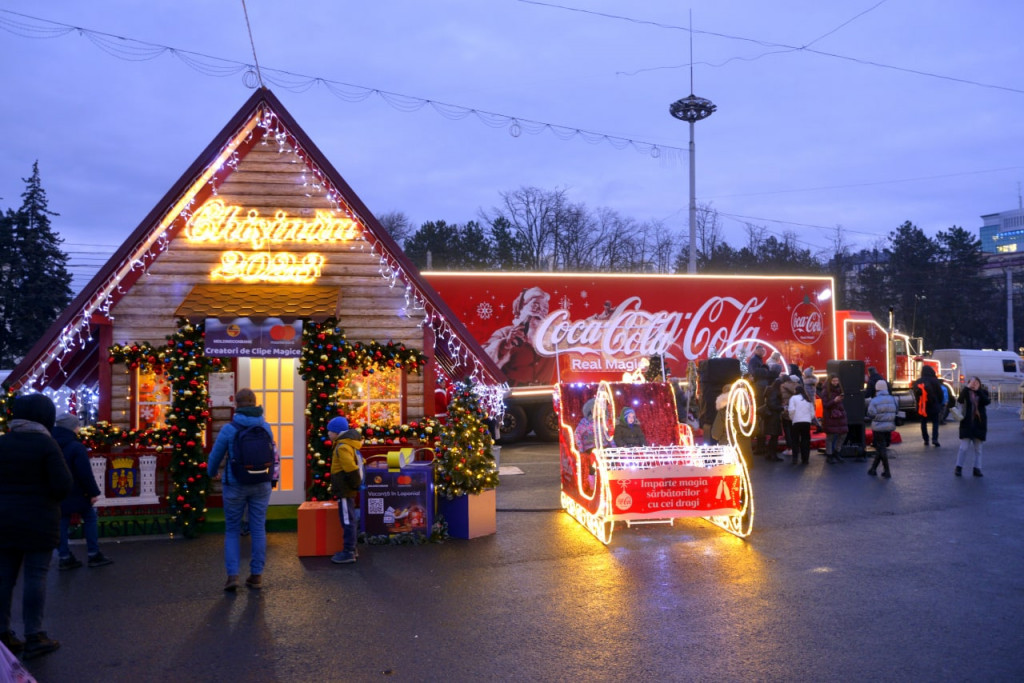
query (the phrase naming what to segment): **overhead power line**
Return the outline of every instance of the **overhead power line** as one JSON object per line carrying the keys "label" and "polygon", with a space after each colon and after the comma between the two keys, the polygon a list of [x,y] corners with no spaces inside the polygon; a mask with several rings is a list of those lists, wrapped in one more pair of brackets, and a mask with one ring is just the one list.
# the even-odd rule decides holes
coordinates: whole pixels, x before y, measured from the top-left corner
{"label": "overhead power line", "polygon": [[811,192],[840,189],[846,189],[860,187],[868,187],[951,178],[1024,169],[1024,166],[1012,166],[992,169],[987,169],[929,176],[899,179],[892,179],[860,183],[802,188],[777,190],[749,193],[738,193],[719,195],[704,198],[708,200],[743,197],[766,196],[782,194]]}
{"label": "overhead power line", "polygon": [[[905,67],[814,49],[809,46],[829,34],[827,33],[804,46],[797,46],[716,32],[693,29],[668,23],[637,19],[632,17],[590,10],[537,0],[515,0],[522,3],[596,16],[603,18],[670,30],[689,32],[730,40],[746,42],[768,48],[777,48],[787,52],[806,52],[834,59],[936,79],[949,81],[977,87],[1000,90],[1017,94],[1024,94],[1024,89],[951,76]],[[719,64],[704,63],[709,66],[718,67],[735,60],[752,61],[764,56],[777,53],[774,49],[751,58],[733,57]],[[688,68],[689,64],[681,65],[653,67],[626,72],[619,72],[625,75],[633,75],[647,71],[666,69]],[[878,5],[857,15],[854,19],[873,9]]]}
{"label": "overhead power line", "polygon": [[[577,127],[546,122],[396,92],[265,67],[258,68],[262,81],[293,92],[305,92],[318,84],[339,99],[348,102],[361,102],[375,94],[397,111],[410,112],[429,107],[448,120],[459,120],[472,116],[491,128],[503,128],[514,137],[519,137],[523,132],[535,135],[547,132],[562,140],[578,138],[591,144],[606,143],[617,149],[631,148],[657,159],[667,151],[681,156],[683,148],[603,133]],[[255,65],[65,24],[6,10],[0,10],[0,28],[19,36],[36,39],[58,38],[71,33],[78,33],[112,56],[127,61],[148,61],[164,55],[174,56],[194,70],[209,76],[223,77],[255,71]]]}

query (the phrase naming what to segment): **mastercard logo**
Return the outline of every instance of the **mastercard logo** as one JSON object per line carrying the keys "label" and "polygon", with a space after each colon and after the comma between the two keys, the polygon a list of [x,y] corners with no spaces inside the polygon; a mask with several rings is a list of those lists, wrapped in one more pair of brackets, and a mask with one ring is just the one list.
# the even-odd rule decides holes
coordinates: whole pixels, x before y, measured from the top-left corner
{"label": "mastercard logo", "polygon": [[296,332],[294,327],[285,325],[275,325],[270,328],[269,333],[271,339],[275,341],[287,341],[295,338]]}
{"label": "mastercard logo", "polygon": [[226,332],[229,337],[237,337],[241,332],[240,327],[236,324],[227,325]]}

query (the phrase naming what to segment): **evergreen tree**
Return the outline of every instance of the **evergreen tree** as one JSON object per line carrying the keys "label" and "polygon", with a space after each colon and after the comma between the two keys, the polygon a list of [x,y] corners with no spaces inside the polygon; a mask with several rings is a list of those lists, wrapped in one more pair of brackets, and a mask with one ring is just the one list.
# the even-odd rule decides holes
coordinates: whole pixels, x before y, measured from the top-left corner
{"label": "evergreen tree", "polygon": [[30,177],[24,180],[26,188],[22,195],[23,205],[15,212],[8,212],[0,232],[0,245],[4,246],[0,268],[5,300],[0,305],[0,328],[6,341],[0,348],[0,365],[11,365],[28,351],[71,300],[71,277],[67,269],[68,256],[59,248],[62,241],[52,229],[50,217],[60,215],[49,210],[45,191],[41,186],[37,161]]}
{"label": "evergreen tree", "polygon": [[13,303],[17,294],[17,290],[13,283],[15,258],[14,241],[14,212],[9,210],[0,213],[0,368],[10,368],[13,364],[15,357],[14,330]]}
{"label": "evergreen tree", "polygon": [[929,295],[940,307],[930,328],[930,338],[926,340],[931,348],[990,348],[1005,345],[1005,300],[1000,281],[981,275],[984,264],[980,238],[960,227],[954,226],[937,234],[937,242],[940,248],[939,261],[939,283]]}
{"label": "evergreen tree", "polygon": [[850,300],[845,304],[853,309],[870,311],[877,321],[884,326],[888,326],[888,310],[893,298],[891,287],[892,283],[887,276],[888,268],[888,261],[883,251],[877,248],[869,251],[865,249],[856,256],[863,265],[854,277],[858,286],[850,288]]}
{"label": "evergreen tree", "polygon": [[498,470],[492,452],[493,440],[472,381],[456,383],[453,397],[448,407],[447,425],[443,428],[435,462],[436,471],[435,482],[438,495],[451,499],[462,495],[479,493],[483,490],[496,487],[499,483]]}
{"label": "evergreen tree", "polygon": [[497,270],[512,271],[525,269],[528,258],[528,253],[524,245],[507,218],[500,216],[490,222],[490,230],[494,248],[492,259]]}
{"label": "evergreen tree", "polygon": [[885,251],[888,258],[887,277],[891,283],[890,290],[893,296],[892,304],[895,313],[897,326],[914,336],[925,338],[927,345],[935,349],[931,336],[936,319],[942,315],[942,300],[937,294],[941,289],[941,274],[939,264],[940,246],[919,228],[907,221],[890,234],[890,245]]}

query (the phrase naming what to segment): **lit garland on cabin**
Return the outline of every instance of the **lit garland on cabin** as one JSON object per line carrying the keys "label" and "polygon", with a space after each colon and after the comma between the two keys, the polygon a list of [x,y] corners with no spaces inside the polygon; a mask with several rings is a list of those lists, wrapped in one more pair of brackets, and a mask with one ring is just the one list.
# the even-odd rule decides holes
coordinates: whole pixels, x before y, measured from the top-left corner
{"label": "lit garland on cabin", "polygon": [[6,432],[11,415],[13,400],[17,394],[4,386],[0,395],[0,432]]}
{"label": "lit garland on cabin", "polygon": [[[382,345],[372,340],[369,344],[348,342],[334,317],[321,322],[309,321],[303,325],[303,348],[299,363],[299,374],[306,383],[308,400],[306,409],[307,425],[307,469],[311,476],[311,483],[306,495],[307,499],[313,501],[330,499],[330,467],[333,445],[327,435],[326,425],[333,418],[345,412],[338,402],[339,387],[348,373],[353,370],[360,371],[366,376],[383,369],[405,370],[412,373],[420,373],[428,358],[421,352],[393,342]],[[436,439],[438,432],[436,420],[425,420],[396,428],[380,428],[363,424],[362,431],[366,443],[393,443],[404,445],[411,440],[428,443]]]}
{"label": "lit garland on cabin", "polygon": [[208,405],[207,375],[220,365],[220,359],[204,356],[204,325],[194,325],[183,319],[178,321],[179,330],[169,338],[166,369],[171,383],[171,407],[167,415],[168,430],[172,435],[172,450],[170,467],[171,485],[169,508],[175,522],[187,538],[197,537],[205,520],[207,491],[208,487],[207,463],[203,448],[203,439],[210,416]]}
{"label": "lit garland on cabin", "polygon": [[497,487],[499,483],[498,469],[492,453],[493,439],[485,422],[486,415],[480,406],[480,399],[473,381],[457,382],[448,409],[447,425],[442,432],[435,461],[435,485],[437,494],[452,499],[462,495],[477,494],[484,490]]}
{"label": "lit garland on cabin", "polygon": [[159,348],[153,347],[148,341],[130,344],[114,345],[108,349],[108,362],[112,365],[118,363],[122,363],[130,370],[140,369],[143,373],[151,371],[161,375],[167,362],[168,349],[166,345]]}

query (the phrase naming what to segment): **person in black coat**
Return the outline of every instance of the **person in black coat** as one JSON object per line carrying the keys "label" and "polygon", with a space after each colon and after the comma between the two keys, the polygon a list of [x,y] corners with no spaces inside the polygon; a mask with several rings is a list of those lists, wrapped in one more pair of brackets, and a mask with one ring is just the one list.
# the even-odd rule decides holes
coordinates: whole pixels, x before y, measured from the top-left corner
{"label": "person in black coat", "polygon": [[[9,433],[0,436],[0,640],[12,653],[22,651],[26,660],[52,652],[59,647],[59,642],[49,638],[43,628],[46,580],[53,552],[59,541],[60,501],[70,493],[72,479],[59,446],[50,433],[55,421],[55,405],[42,393],[16,397],[13,402]],[[11,609],[13,594],[19,571],[23,571],[23,615],[25,642],[18,639],[11,627]]]}
{"label": "person in black coat", "polygon": [[782,400],[782,386],[784,381],[788,380],[788,376],[780,376],[765,389],[764,402],[760,407],[760,422],[762,429],[762,433],[758,440],[759,450],[768,461],[780,461],[784,460],[778,454],[778,443],[780,434],[782,430],[782,420],[785,407]]}
{"label": "person in black coat", "polygon": [[918,413],[921,419],[921,431],[925,446],[929,446],[928,423],[932,424],[931,437],[931,444],[936,447],[940,447],[938,436],[941,410],[943,405],[943,397],[942,386],[933,367],[925,364],[922,369],[920,378],[914,382],[912,387],[914,396],[918,403]]}
{"label": "person in black coat", "polygon": [[963,415],[959,425],[959,432],[960,444],[957,456],[955,471],[955,476],[961,476],[964,462],[968,446],[973,446],[974,455],[973,468],[973,476],[982,477],[981,465],[982,455],[982,447],[987,435],[987,412],[986,407],[990,402],[989,392],[981,383],[979,377],[972,377],[958,397],[957,402]]}
{"label": "person in black coat", "polygon": [[92,472],[87,449],[77,436],[81,423],[74,414],[63,414],[56,419],[53,435],[62,449],[66,463],[72,475],[73,483],[70,494],[61,504],[60,541],[58,547],[59,567],[61,571],[79,568],[84,564],[74,556],[69,547],[69,532],[73,514],[81,517],[87,548],[88,564],[90,568],[108,565],[113,562],[100,551],[98,543],[98,519],[94,504],[101,493]]}
{"label": "person in black coat", "polygon": [[877,394],[877,384],[880,380],[885,383],[887,393],[892,396],[892,391],[891,384],[880,374],[875,366],[870,366],[868,369],[869,374],[866,383],[864,394],[864,398],[868,400],[874,398]]}

